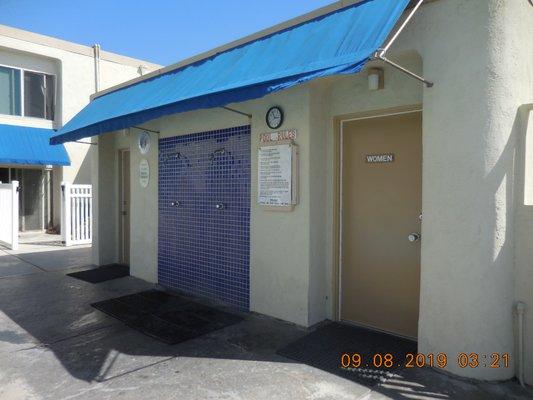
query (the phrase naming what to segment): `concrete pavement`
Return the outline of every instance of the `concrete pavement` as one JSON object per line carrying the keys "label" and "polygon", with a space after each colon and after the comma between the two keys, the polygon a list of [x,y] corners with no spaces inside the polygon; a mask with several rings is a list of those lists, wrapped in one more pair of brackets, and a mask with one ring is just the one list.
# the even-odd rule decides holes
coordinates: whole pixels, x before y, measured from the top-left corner
{"label": "concrete pavement", "polygon": [[304,328],[256,314],[244,314],[243,322],[177,345],[170,346],[143,335],[92,308],[90,303],[153,288],[152,284],[130,277],[94,284],[90,284],[65,275],[70,272],[87,268],[81,265],[88,261],[88,249],[61,249],[53,251],[47,249],[33,252],[0,255],[0,271],[4,271],[0,284],[0,400],[63,399],[246,399],[314,399],[525,399],[533,397],[514,382],[500,384],[471,382],[457,379],[429,370],[415,370],[391,377],[373,390],[311,367],[293,362],[275,354],[278,348],[306,334]]}
{"label": "concrete pavement", "polygon": [[40,232],[24,232],[19,235],[19,249],[15,251],[7,249],[6,247],[0,246],[0,278],[11,277],[19,275],[25,275],[47,271],[62,270],[74,267],[87,266],[91,266],[91,246],[87,245],[65,248],[61,243],[61,236],[42,233]]}

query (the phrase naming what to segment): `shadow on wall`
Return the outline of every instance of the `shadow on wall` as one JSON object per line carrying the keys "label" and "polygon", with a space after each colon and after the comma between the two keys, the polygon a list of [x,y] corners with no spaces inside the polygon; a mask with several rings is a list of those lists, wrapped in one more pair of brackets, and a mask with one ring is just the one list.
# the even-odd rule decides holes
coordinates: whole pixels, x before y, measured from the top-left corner
{"label": "shadow on wall", "polygon": [[[85,155],[81,164],[74,179],[73,184],[92,184],[91,169],[91,149],[90,149]],[[92,148],[96,146],[86,145]],[[87,141],[90,139],[86,139]]]}
{"label": "shadow on wall", "polygon": [[[505,335],[512,335],[516,341],[517,323],[514,312],[514,303],[516,299],[516,278],[517,248],[520,244],[520,235],[515,236],[516,228],[515,223],[521,224],[515,217],[519,213],[528,207],[524,205],[524,181],[526,161],[525,133],[523,119],[523,110],[518,109],[516,113],[508,140],[497,162],[485,178],[484,189],[479,195],[484,199],[492,199],[491,203],[486,203],[488,208],[487,215],[495,215],[490,219],[486,219],[483,225],[476,228],[480,230],[486,230],[492,234],[493,252],[486,254],[487,275],[499,277],[496,282],[503,283],[505,287],[515,289],[509,293],[508,302],[510,306],[503,318],[507,331],[500,332]],[[505,220],[504,231],[498,229],[498,221]],[[479,163],[485,162],[482,152],[478,152]],[[479,285],[483,286],[484,276],[478,276]],[[483,289],[483,293],[491,293],[491,287],[489,286]],[[515,352],[513,359],[518,360]],[[480,315],[488,315],[481,311]],[[514,352],[518,348],[515,343]],[[516,271],[510,274],[509,270]],[[532,207],[527,211],[532,212]],[[463,207],[458,204],[458,208]],[[490,282],[494,282],[493,277]]]}
{"label": "shadow on wall", "polygon": [[[530,265],[533,257],[533,244],[531,240],[533,233],[533,165],[532,161],[533,157],[533,104],[520,106],[517,117],[518,141],[518,152],[516,156],[516,172],[517,176],[515,190],[515,230],[516,234],[515,243],[515,300],[524,302],[530,310],[533,303],[533,291],[531,290],[533,281],[533,270]],[[524,372],[525,380],[533,384],[533,347],[526,344],[524,351]],[[524,319],[525,331],[525,343],[531,343],[532,331],[528,328],[533,321],[531,311],[525,313]],[[518,326],[515,325],[515,332],[518,333]],[[515,348],[518,348],[518,341],[515,341]]]}

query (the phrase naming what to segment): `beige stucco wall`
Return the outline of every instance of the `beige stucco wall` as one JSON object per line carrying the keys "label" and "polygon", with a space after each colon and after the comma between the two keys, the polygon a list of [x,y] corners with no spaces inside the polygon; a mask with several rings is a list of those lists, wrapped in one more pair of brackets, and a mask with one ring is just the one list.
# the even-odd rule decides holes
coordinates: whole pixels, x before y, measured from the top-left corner
{"label": "beige stucco wall", "polygon": [[[518,21],[531,17],[531,7],[527,2],[481,1],[442,1],[429,4],[422,10],[417,36],[421,39],[416,47],[423,57],[425,74],[436,81],[435,87],[424,91],[423,210],[422,281],[419,350],[423,352],[444,352],[454,356],[461,351],[483,355],[507,353],[512,355],[512,368],[459,368],[455,362],[447,370],[460,375],[483,379],[505,379],[513,376],[516,357],[513,338],[513,306],[515,299],[515,240],[514,227],[516,128],[517,110],[532,91],[522,86],[530,80],[515,67],[525,62],[520,55],[528,53],[526,37],[531,37],[531,19],[527,33]],[[526,362],[530,367],[533,362],[531,358]],[[530,332],[529,343],[533,342]]]}
{"label": "beige stucco wall", "polygon": [[[523,104],[532,102],[533,51],[525,51],[527,38],[533,37],[530,5],[527,1],[479,0],[442,0],[425,4],[394,46],[391,58],[434,81],[436,85],[430,89],[385,65],[385,90],[368,92],[365,72],[355,76],[328,78],[260,99],[231,106],[252,114],[251,310],[308,326],[327,318],[334,318],[334,251],[333,242],[334,174],[333,118],[351,113],[372,112],[398,107],[423,105],[423,195],[421,305],[419,332],[419,351],[426,353],[447,352],[450,361],[447,370],[458,375],[481,379],[505,379],[513,377],[515,360],[513,306],[517,299],[533,305],[531,261],[533,250],[529,240],[533,232],[533,212],[518,194],[524,179],[523,139],[527,119]],[[131,252],[132,274],[154,282],[157,276],[157,135],[153,135],[152,147],[147,157],[151,168],[151,180],[148,189],[139,188],[137,171],[140,158],[136,146],[137,131],[133,130],[118,143],[106,135],[99,140],[99,188],[109,187],[98,195],[98,209],[106,208],[99,217],[95,263],[117,262],[118,232],[110,221],[118,221],[115,171],[117,150],[128,139],[132,154],[132,201]],[[297,142],[300,147],[300,203],[292,213],[266,212],[256,204],[258,134],[267,130],[264,120],[265,111],[273,104],[282,106],[287,116],[283,128],[298,128]],[[248,118],[219,109],[198,111],[158,119],[145,125],[165,137],[247,124]],[[508,369],[472,368],[460,369],[455,361],[458,352],[481,354],[510,353],[513,365]],[[533,383],[533,345],[527,348],[527,381]],[[526,343],[533,343],[530,312],[526,320]]]}
{"label": "beige stucco wall", "polygon": [[519,78],[512,87],[520,107],[516,111],[513,132],[517,139],[516,152],[515,207],[514,232],[516,240],[515,265],[515,300],[524,302],[526,306],[525,327],[525,380],[533,386],[533,248],[532,244],[533,230],[533,165],[531,161],[533,157],[533,44],[531,40],[523,39],[533,37],[533,9],[526,1],[517,6],[508,10],[504,14],[510,35],[504,44],[510,47],[506,55],[508,67],[516,71]]}
{"label": "beige stucco wall", "polygon": [[[20,125],[53,129],[60,128],[89,102],[90,95],[95,92],[95,71],[93,53],[91,48],[3,26],[0,26],[0,64],[28,69],[55,75],[57,80],[57,94],[56,117],[54,121],[32,118],[0,115],[0,124]],[[53,169],[54,189],[53,193],[54,213],[54,224],[58,224],[60,216],[60,182],[65,181],[77,184],[91,184],[91,157],[87,157],[91,146],[78,143],[66,143],[65,147],[71,160],[71,165],[67,167],[57,167]],[[142,64],[154,71],[158,66],[140,60],[136,60],[105,53],[100,61],[100,88],[103,89],[139,76],[138,66]]]}
{"label": "beige stucco wall", "polygon": [[[268,131],[264,118],[265,109],[274,104],[282,105],[286,113],[285,126],[298,129],[301,167],[307,169],[309,164],[309,149],[308,87],[301,86],[266,98],[235,105],[239,110],[252,114],[252,155],[251,188],[252,192],[251,223],[251,310],[308,325],[309,257],[309,175],[303,174],[300,180],[300,192],[303,198],[300,204],[292,213],[280,213],[262,210],[256,203],[257,177],[257,153],[259,133]],[[132,274],[152,282],[157,281],[157,138],[167,137],[249,124],[250,120],[244,116],[221,109],[195,111],[163,118],[144,125],[150,129],[160,131],[160,135],[152,134],[152,146],[146,157],[150,166],[150,181],[147,188],[141,188],[138,179],[138,167],[141,156],[137,148],[138,130],[130,129],[128,136],[131,158],[132,179],[131,184],[132,203],[131,222],[131,248],[130,257]],[[109,178],[116,174],[118,149],[126,142],[113,140],[113,133],[98,138],[98,169],[105,172],[94,176],[100,180],[98,187],[113,185],[111,190],[99,191],[97,209],[102,210],[101,204],[106,204],[106,210],[98,213],[98,229],[93,261],[100,264],[118,261],[118,230],[109,224],[110,220],[118,222],[118,181],[110,182]]]}

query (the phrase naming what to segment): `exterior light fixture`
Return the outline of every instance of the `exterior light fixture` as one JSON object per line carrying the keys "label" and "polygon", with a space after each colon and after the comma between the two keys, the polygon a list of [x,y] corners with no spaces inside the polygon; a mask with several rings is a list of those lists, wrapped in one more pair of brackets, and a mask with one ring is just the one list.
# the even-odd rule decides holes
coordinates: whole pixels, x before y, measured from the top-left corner
{"label": "exterior light fixture", "polygon": [[372,91],[380,90],[384,88],[384,73],[383,69],[379,68],[371,68],[368,72],[368,82],[369,90]]}

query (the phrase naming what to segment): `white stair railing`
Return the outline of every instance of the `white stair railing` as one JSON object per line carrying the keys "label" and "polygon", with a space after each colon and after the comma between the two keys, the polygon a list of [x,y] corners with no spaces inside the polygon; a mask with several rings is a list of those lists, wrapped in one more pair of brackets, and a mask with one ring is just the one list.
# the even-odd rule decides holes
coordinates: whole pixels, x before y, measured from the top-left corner
{"label": "white stair railing", "polygon": [[76,185],[66,182],[62,182],[61,226],[62,240],[65,246],[69,246],[81,244],[87,244],[92,242],[92,185]]}
{"label": "white stair railing", "polygon": [[18,250],[19,215],[19,194],[18,189],[19,185],[19,181],[13,181],[10,183],[4,184],[0,182],[0,243],[8,247],[13,250]]}

